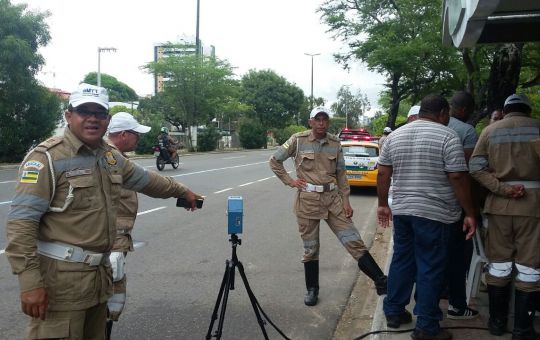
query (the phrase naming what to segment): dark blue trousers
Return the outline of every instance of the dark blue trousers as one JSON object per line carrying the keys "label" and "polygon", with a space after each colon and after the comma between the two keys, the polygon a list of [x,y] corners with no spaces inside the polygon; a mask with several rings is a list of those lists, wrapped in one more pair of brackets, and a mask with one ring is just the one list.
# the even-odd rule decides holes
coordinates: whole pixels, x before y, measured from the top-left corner
{"label": "dark blue trousers", "polygon": [[393,255],[388,276],[388,293],[384,300],[383,307],[385,315],[397,315],[403,313],[410,300],[415,281],[417,294],[414,312],[417,317],[416,328],[421,330],[430,335],[436,335],[440,330],[439,322],[443,316],[439,306],[439,296],[444,284],[448,252],[448,244],[451,225],[420,217],[403,215],[394,215],[393,219],[394,231],[394,240]]}

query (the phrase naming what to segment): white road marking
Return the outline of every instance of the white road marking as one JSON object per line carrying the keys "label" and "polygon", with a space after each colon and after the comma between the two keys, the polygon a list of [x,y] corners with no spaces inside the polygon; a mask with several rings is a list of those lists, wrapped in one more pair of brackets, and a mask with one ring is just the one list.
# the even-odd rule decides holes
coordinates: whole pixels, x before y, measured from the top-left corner
{"label": "white road marking", "polygon": [[263,178],[256,181],[257,182],[259,182],[267,180],[276,177],[274,176],[270,176],[272,177]]}
{"label": "white road marking", "polygon": [[232,188],[228,188],[218,191],[214,192],[214,194],[216,194],[228,191],[234,189]]}
{"label": "white road marking", "polygon": [[3,249],[0,250],[0,255],[6,252],[5,251],[4,249]]}
{"label": "white road marking", "polygon": [[11,201],[3,201],[5,202],[0,202],[0,205],[9,204],[13,202]]}
{"label": "white road marking", "polygon": [[221,159],[233,159],[244,158],[247,156],[235,156],[233,157],[225,157]]}
{"label": "white road marking", "polygon": [[238,186],[241,187],[249,185],[254,183],[256,182],[249,182],[245,183]]}
{"label": "white road marking", "polygon": [[149,213],[160,210],[167,208],[165,206],[161,206],[163,207],[160,207],[152,209],[137,213],[137,216]]}
{"label": "white road marking", "polygon": [[11,181],[1,181],[0,184],[14,183],[18,182],[14,180]]}
{"label": "white road marking", "polygon": [[170,176],[173,177],[179,177],[191,175],[196,174],[211,172],[219,171],[229,169],[239,168],[249,166],[262,164],[266,164],[267,162],[268,161],[265,161],[261,162],[251,163],[240,165],[227,167],[219,168],[204,170],[188,173]]}

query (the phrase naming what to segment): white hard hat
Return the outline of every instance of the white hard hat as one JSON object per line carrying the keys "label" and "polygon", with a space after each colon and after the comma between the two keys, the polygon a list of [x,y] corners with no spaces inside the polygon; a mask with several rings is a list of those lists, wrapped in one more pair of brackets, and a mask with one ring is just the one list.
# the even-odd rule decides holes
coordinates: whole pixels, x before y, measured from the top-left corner
{"label": "white hard hat", "polygon": [[392,131],[393,130],[389,127],[385,127],[383,130],[384,133],[391,133]]}

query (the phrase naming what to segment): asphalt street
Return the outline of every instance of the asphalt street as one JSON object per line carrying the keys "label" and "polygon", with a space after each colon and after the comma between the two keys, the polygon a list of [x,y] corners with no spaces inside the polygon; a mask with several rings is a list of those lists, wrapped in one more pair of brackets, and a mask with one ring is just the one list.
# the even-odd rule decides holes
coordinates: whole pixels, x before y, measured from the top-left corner
{"label": "asphalt street", "polygon": [[[244,232],[240,236],[242,244],[237,247],[238,258],[243,264],[248,281],[261,307],[271,320],[291,339],[331,339],[359,274],[356,264],[323,222],[321,226],[321,285],[320,303],[311,309],[303,305],[304,283],[303,266],[301,262],[302,246],[292,209],[294,190],[283,185],[269,169],[268,160],[273,150],[258,150],[243,152],[207,154],[198,154],[181,157],[180,169],[174,170],[169,164],[162,173],[187,185],[194,191],[206,196],[203,209],[193,212],[175,207],[175,200],[152,199],[139,194],[140,206],[133,236],[135,240],[148,243],[127,256],[128,299],[124,313],[113,329],[113,339],[201,339],[206,337],[225,269],[225,261],[231,258],[232,249],[227,232],[227,196],[242,196],[244,201]],[[20,310],[17,278],[11,272],[3,250],[5,246],[5,223],[17,176],[15,169],[0,169],[0,314],[0,339],[23,339],[27,318]],[[263,336],[240,276],[236,271],[235,289],[229,292],[223,326],[222,339],[262,339]],[[351,200],[355,213],[353,220],[362,234],[372,233],[376,201],[375,190],[353,190]],[[140,159],[134,161],[151,171],[157,171],[153,159]],[[265,329],[270,339],[280,339],[280,335],[267,322]],[[292,169],[292,163],[287,161],[287,168]],[[219,325],[217,320],[211,336]]]}

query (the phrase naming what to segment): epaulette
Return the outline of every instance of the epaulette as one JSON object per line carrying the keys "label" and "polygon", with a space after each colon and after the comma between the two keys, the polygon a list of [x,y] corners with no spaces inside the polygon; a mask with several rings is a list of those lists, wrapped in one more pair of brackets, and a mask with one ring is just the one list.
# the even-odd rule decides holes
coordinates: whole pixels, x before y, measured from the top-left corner
{"label": "epaulette", "polygon": [[338,137],[337,136],[333,134],[327,133],[327,137],[330,141],[331,140],[339,142],[340,141]]}
{"label": "epaulette", "polygon": [[46,151],[59,144],[63,142],[63,136],[54,136],[40,143],[34,150],[36,151],[45,153]]}
{"label": "epaulette", "polygon": [[311,130],[306,130],[304,131],[303,131],[296,133],[296,136],[299,137],[306,137],[310,135],[311,134]]}

